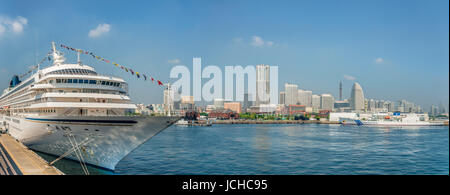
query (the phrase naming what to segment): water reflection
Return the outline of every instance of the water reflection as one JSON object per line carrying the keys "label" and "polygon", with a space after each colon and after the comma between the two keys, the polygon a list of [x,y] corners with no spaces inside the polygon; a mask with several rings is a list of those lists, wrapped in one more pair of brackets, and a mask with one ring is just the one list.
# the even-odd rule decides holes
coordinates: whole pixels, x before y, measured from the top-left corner
{"label": "water reflection", "polygon": [[[191,127],[183,128],[175,126],[167,129],[134,151],[117,165],[115,173],[88,166],[91,174],[449,174],[449,150],[448,127],[441,127],[397,128],[353,126],[319,125],[308,124],[304,125],[257,125],[214,125],[210,127]],[[80,163],[63,159],[54,165],[67,174],[83,174]],[[41,154],[47,161],[51,161],[57,157]]]}

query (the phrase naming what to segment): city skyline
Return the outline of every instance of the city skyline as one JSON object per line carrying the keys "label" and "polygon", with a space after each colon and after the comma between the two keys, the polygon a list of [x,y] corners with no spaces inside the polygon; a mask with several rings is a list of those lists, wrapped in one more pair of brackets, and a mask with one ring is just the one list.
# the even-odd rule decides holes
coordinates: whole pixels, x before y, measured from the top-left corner
{"label": "city skyline", "polygon": [[[144,2],[138,6],[117,2],[91,2],[87,1],[69,2],[48,1],[42,2],[24,1],[1,1],[0,6],[0,88],[6,88],[13,74],[21,75],[44,56],[50,48],[50,41],[93,50],[102,55],[130,65],[134,68],[156,74],[164,81],[174,81],[169,79],[170,68],[179,64],[192,67],[192,56],[201,56],[205,65],[249,65],[266,64],[279,66],[279,90],[286,82],[297,84],[299,89],[310,90],[317,94],[327,93],[339,98],[338,82],[342,80],[344,100],[349,98],[351,84],[356,81],[363,86],[365,96],[375,99],[382,99],[394,101],[405,99],[417,103],[426,109],[441,103],[448,109],[449,78],[448,43],[448,1],[423,2],[419,1],[384,1],[370,2],[348,1],[298,2],[218,1],[214,3],[203,1],[184,2],[180,1]],[[126,74],[85,57],[81,61],[95,67],[98,71],[123,77],[130,85],[130,94],[137,103],[161,103],[163,99],[163,89],[138,80]],[[76,54],[66,53],[67,60],[76,63]]]}

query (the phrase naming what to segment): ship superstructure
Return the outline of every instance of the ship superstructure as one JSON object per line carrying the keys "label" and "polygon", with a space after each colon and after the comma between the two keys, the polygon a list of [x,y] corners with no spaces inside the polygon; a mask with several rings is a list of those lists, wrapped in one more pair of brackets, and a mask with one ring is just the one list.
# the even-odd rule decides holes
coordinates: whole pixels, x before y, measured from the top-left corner
{"label": "ship superstructure", "polygon": [[9,86],[0,97],[0,117],[7,125],[10,134],[34,150],[58,156],[64,155],[68,158],[81,161],[104,168],[113,170],[116,164],[131,151],[161,131],[175,122],[178,118],[169,116],[153,117],[143,117],[129,116],[136,108],[128,95],[128,84],[121,78],[100,74],[92,67],[81,63],[78,55],[78,62],[74,64],[67,63],[63,53],[57,50],[53,42],[51,55],[54,61],[51,66],[38,70],[29,77],[21,81],[18,76],[13,76]]}

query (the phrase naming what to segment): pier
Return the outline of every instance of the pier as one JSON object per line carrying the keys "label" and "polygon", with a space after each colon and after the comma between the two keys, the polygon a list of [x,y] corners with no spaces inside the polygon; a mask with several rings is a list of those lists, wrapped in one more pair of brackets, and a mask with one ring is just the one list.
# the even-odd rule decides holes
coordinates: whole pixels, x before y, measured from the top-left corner
{"label": "pier", "polygon": [[34,152],[29,149],[21,143],[9,135],[0,133],[0,175],[63,175],[65,174],[56,168],[56,167],[48,165],[48,163],[38,155]]}

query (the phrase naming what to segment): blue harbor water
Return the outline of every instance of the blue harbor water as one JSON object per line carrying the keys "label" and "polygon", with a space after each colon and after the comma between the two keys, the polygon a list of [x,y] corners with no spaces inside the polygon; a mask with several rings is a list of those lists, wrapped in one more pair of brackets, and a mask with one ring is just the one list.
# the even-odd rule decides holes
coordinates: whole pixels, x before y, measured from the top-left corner
{"label": "blue harbor water", "polygon": [[[188,127],[172,126],[156,136],[131,153],[118,164],[114,173],[108,172],[90,167],[91,174],[187,174],[449,174],[449,126],[429,127],[395,127],[390,128],[372,127],[310,124],[304,125],[256,125],[214,125],[210,127]],[[80,164],[73,161],[63,160],[54,165],[67,174],[82,174]],[[55,157],[43,156],[49,160]]]}

